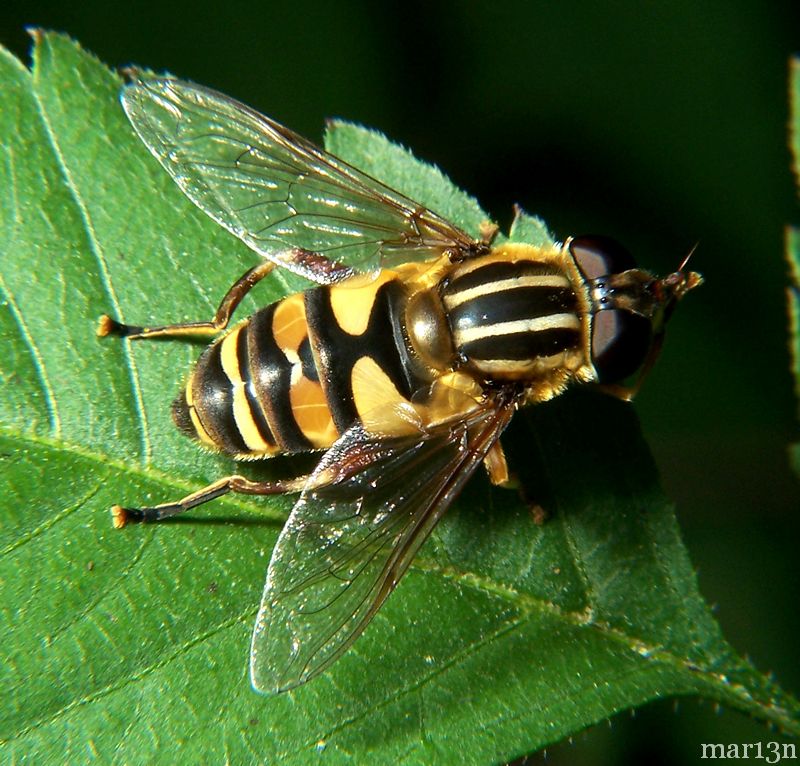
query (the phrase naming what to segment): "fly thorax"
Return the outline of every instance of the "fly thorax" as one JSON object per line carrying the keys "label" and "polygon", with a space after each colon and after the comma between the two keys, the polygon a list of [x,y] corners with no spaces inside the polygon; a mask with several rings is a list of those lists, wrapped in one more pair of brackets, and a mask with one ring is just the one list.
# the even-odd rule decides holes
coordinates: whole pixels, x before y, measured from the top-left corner
{"label": "fly thorax", "polygon": [[539,248],[527,247],[536,258],[508,258],[500,253],[465,263],[452,272],[440,289],[455,348],[465,367],[491,380],[513,380],[532,381],[548,377],[556,370],[572,371],[581,365],[584,359],[582,348],[582,326],[578,298],[569,277],[555,258],[543,258]]}
{"label": "fly thorax", "polygon": [[437,290],[433,289],[420,289],[409,297],[405,313],[405,327],[414,355],[418,361],[432,372],[450,369],[454,366],[457,356],[452,340],[442,300]]}

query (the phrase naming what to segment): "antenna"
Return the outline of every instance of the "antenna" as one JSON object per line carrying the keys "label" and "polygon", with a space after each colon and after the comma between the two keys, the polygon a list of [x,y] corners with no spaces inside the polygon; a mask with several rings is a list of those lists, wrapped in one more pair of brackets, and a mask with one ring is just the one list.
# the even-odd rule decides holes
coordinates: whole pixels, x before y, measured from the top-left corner
{"label": "antenna", "polygon": [[678,267],[677,272],[683,272],[692,256],[700,244],[698,240],[692,247],[682,261]]}

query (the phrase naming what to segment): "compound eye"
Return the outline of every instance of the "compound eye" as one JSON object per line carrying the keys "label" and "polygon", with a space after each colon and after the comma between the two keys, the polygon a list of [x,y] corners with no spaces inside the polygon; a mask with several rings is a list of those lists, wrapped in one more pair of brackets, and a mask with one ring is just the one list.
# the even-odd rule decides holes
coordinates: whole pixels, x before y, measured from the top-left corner
{"label": "compound eye", "polygon": [[622,381],[642,366],[650,347],[652,334],[651,321],[645,317],[621,309],[601,310],[594,315],[592,331],[592,362],[600,383],[612,383]]}
{"label": "compound eye", "polygon": [[636,267],[633,257],[622,245],[612,238],[598,235],[585,235],[574,238],[570,243],[569,249],[579,268],[588,281],[612,274],[620,273]]}

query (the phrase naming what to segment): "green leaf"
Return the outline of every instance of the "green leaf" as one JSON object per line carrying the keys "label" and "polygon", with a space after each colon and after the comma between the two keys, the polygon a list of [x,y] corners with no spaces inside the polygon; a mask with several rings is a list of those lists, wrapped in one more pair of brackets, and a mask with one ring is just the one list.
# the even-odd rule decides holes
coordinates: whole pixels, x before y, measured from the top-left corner
{"label": "green leaf", "polygon": [[790,120],[790,144],[793,160],[793,170],[798,187],[800,188],[800,58],[795,57],[790,60],[790,88],[789,93],[790,111],[791,115]]}
{"label": "green leaf", "polygon": [[[698,694],[800,734],[799,704],[730,650],[704,603],[631,406],[580,390],[518,415],[505,441],[512,466],[554,517],[542,527],[535,526],[517,496],[476,477],[365,634],[329,672],[297,691],[269,699],[253,693],[247,679],[248,642],[269,555],[292,499],[224,498],[175,523],[112,530],[107,510],[114,502],[147,503],[175,498],[231,470],[230,462],[200,452],[171,426],[168,406],[201,347],[179,342],[128,343],[95,337],[96,318],[107,310],[124,321],[206,319],[232,281],[256,261],[251,252],[192,206],[138,142],[118,105],[119,78],[63,36],[38,34],[32,74],[7,52],[0,53],[0,243],[0,331],[2,335],[0,418],[0,596],[4,650],[0,739],[4,761],[135,763],[303,763],[323,751],[328,763],[464,763],[496,763],[552,743],[614,713],[665,695]],[[485,214],[438,173],[370,131],[338,125],[329,138],[339,153],[474,232]],[[283,294],[287,284],[269,278],[246,303],[244,312]],[[542,226],[527,218],[514,230],[547,237]]]}
{"label": "green leaf", "polygon": [[519,207],[516,207],[509,234],[510,241],[521,242],[541,246],[545,246],[554,242],[555,239],[548,229],[546,225],[540,218],[531,215],[527,213]]}
{"label": "green leaf", "polygon": [[[787,256],[790,272],[790,284],[787,290],[790,333],[790,348],[792,356],[792,370],[795,382],[795,397],[800,403],[800,230],[790,227],[787,232]],[[793,444],[792,449],[792,462],[796,472],[800,476],[800,444]],[[800,417],[800,409],[797,416]]]}
{"label": "green leaf", "polygon": [[[794,375],[796,399],[800,405],[800,230],[790,227],[787,231],[787,257],[790,275],[790,284],[788,290],[788,308],[790,327],[790,347],[792,355],[792,371]],[[790,106],[791,110],[790,141],[793,158],[793,171],[800,190],[800,59],[794,57],[790,63]],[[800,443],[791,446],[791,459],[796,473],[800,476]],[[800,419],[800,409],[797,415]]]}

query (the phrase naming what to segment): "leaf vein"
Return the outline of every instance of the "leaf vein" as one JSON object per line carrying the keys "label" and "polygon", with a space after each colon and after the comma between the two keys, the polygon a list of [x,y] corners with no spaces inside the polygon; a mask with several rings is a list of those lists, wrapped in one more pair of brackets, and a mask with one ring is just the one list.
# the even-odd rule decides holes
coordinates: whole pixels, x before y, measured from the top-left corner
{"label": "leaf vein", "polygon": [[119,571],[113,582],[106,582],[106,587],[98,592],[97,596],[86,604],[84,608],[74,614],[71,620],[54,630],[50,638],[50,644],[54,643],[60,636],[83,619],[89,617],[108,595],[114,591],[118,583],[123,581],[142,559],[153,538],[151,534],[149,537],[142,539],[138,549],[125,567]]}
{"label": "leaf vein", "polygon": [[240,623],[244,623],[245,619],[254,620],[257,611],[255,607],[245,611],[240,614],[221,623],[209,630],[185,642],[179,646],[169,655],[116,682],[111,683],[65,705],[45,719],[35,720],[4,740],[5,743],[21,739],[36,730],[51,724],[74,711],[139,682],[155,672],[171,664],[181,657],[188,651],[208,640],[214,636]]}
{"label": "leaf vein", "polygon": [[[87,450],[83,446],[61,440],[57,441],[32,434],[16,431],[0,425],[0,437],[5,437],[12,441],[23,441],[36,447],[70,454],[112,470],[121,472],[146,481],[154,482],[187,495],[199,488],[197,483],[178,480],[175,474],[168,474],[158,471],[151,465],[146,468],[141,468],[113,457]],[[223,505],[232,506],[247,512],[256,511],[268,521],[283,524],[287,518],[285,513],[272,514],[267,510],[270,506],[256,505],[230,495],[217,501]]]}
{"label": "leaf vein", "polygon": [[[711,662],[701,667],[692,659],[680,657],[663,645],[650,644],[606,622],[595,619],[592,607],[588,606],[582,612],[572,612],[564,610],[555,603],[521,592],[507,585],[471,572],[460,571],[451,566],[443,567],[432,561],[423,560],[416,561],[416,568],[436,573],[445,578],[452,579],[460,584],[509,601],[526,614],[526,619],[531,619],[535,614],[544,612],[575,627],[592,629],[621,645],[643,659],[659,661],[685,671],[687,670],[718,688],[727,683],[719,673],[714,670],[714,658],[709,658]],[[745,697],[737,693],[737,697]]]}
{"label": "leaf vein", "polygon": [[[453,654],[448,661],[434,668],[421,679],[400,689],[396,693],[379,703],[369,706],[356,715],[336,725],[326,732],[321,738],[325,740],[365,718],[371,716],[376,712],[398,701],[428,684],[435,678],[465,659],[478,652],[484,647],[506,634],[515,630],[526,622],[527,618],[510,620],[501,624],[496,630],[477,641],[469,644],[459,651]],[[310,747],[315,743],[307,742],[306,746]]]}
{"label": "leaf vein", "polygon": [[0,551],[0,556],[5,556],[11,553],[18,548],[27,544],[65,519],[72,515],[86,504],[99,490],[101,485],[97,485],[77,501],[60,512],[47,517],[45,521],[27,532],[22,534]]}
{"label": "leaf vein", "polygon": [[[59,146],[54,128],[50,121],[39,94],[34,86],[35,103],[45,129],[46,136],[62,175],[65,184],[79,211],[92,253],[97,263],[102,286],[106,292],[117,316],[122,318],[121,306],[115,292],[109,270],[87,206],[80,192]],[[152,448],[138,371],[133,354],[128,344],[123,344],[123,353],[131,382],[138,418],[143,462],[149,464],[152,454]]]}
{"label": "leaf vein", "polygon": [[49,380],[43,358],[33,335],[24,320],[20,309],[12,293],[8,288],[0,273],[0,289],[8,302],[11,315],[19,331],[20,337],[28,349],[37,375],[40,389],[43,395],[52,437],[57,439],[61,433],[61,421],[54,390]]}

